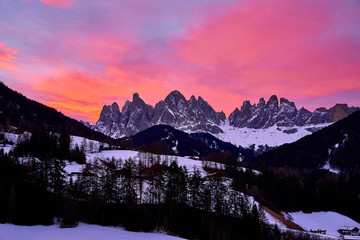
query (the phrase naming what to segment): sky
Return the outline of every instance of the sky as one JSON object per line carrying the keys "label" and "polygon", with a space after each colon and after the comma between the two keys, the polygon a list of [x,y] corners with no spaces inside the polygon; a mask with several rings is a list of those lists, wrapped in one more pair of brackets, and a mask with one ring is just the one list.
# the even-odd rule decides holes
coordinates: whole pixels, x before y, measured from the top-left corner
{"label": "sky", "polygon": [[0,81],[30,98],[57,109],[67,115],[77,119],[96,123],[103,105],[111,105],[115,100],[121,108],[126,100],[130,100],[136,91],[146,103],[153,105],[164,98],[173,90],[178,90],[188,99],[193,95],[202,97],[217,111],[223,110],[227,116],[246,99],[256,104],[261,97],[267,99],[274,94],[295,102],[298,108],[304,107],[310,110],[323,106],[328,108],[337,103],[346,103],[351,106],[360,106],[360,0],[162,0],[0,0]]}

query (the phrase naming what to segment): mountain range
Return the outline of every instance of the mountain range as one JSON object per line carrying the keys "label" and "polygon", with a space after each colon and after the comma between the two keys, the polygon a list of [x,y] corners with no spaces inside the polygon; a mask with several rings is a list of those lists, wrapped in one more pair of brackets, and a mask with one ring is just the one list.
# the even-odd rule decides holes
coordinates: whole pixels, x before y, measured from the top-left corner
{"label": "mountain range", "polygon": [[[286,138],[285,142],[292,142],[306,135],[316,131],[332,123],[344,118],[360,108],[356,107],[348,107],[347,104],[337,104],[329,109],[321,107],[312,112],[304,108],[297,110],[295,103],[283,98],[278,99],[276,95],[271,96],[267,102],[262,97],[257,104],[251,104],[250,101],[244,101],[240,109],[236,108],[226,119],[224,112],[216,112],[201,96],[196,99],[193,95],[188,101],[179,91],[172,91],[165,99],[158,102],[154,107],[145,103],[137,93],[133,94],[133,101],[126,101],[121,112],[118,104],[115,102],[111,105],[105,105],[101,111],[99,119],[94,126],[87,125],[94,130],[98,131],[115,139],[130,136],[156,125],[164,124],[186,132],[207,132],[225,141],[229,141],[237,145],[243,145],[228,137],[228,132],[241,129],[263,130],[275,127]],[[296,136],[287,136],[295,133],[302,129],[302,132]],[[254,141],[244,145],[250,146]],[[240,132],[235,135],[243,135]],[[264,131],[260,134],[264,135]]]}
{"label": "mountain range", "polygon": [[[242,161],[248,161],[252,159],[255,153],[251,150],[235,146],[230,143],[222,141],[207,133],[195,133],[189,134],[167,125],[158,125],[150,127],[145,130],[130,137],[115,140],[99,132],[95,131],[76,120],[66,116],[54,109],[27,98],[21,94],[9,88],[4,84],[0,82],[0,131],[15,131],[21,133],[24,131],[33,132],[43,129],[49,132],[54,132],[61,133],[65,130],[69,134],[96,140],[110,144],[119,145],[125,148],[131,149],[135,149],[162,154],[202,157],[212,154],[217,154],[227,152]],[[131,112],[135,109],[130,101],[127,105],[130,119],[134,116]],[[142,100],[135,96],[135,104],[142,106]],[[116,107],[118,105],[112,104]]]}

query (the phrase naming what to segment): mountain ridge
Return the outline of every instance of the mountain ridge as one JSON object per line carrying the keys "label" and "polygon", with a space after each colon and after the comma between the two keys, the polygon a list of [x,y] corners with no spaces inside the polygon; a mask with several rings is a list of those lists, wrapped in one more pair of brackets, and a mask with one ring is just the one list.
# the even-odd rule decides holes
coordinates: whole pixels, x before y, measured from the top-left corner
{"label": "mountain ridge", "polygon": [[240,109],[236,108],[227,118],[223,111],[217,112],[212,108],[210,104],[200,96],[197,99],[192,95],[188,101],[179,91],[176,90],[169,93],[164,100],[161,100],[153,106],[146,104],[140,97],[138,93],[133,93],[133,101],[126,101],[121,111],[116,101],[111,105],[105,105],[101,111],[99,120],[91,128],[114,138],[128,137],[155,125],[164,124],[186,132],[205,132],[216,135],[224,133],[223,127],[226,119],[230,126],[236,128],[265,129],[276,126],[281,128],[288,128],[283,131],[287,134],[291,134],[297,131],[296,127],[305,127],[309,134],[322,128],[324,124],[330,124],[344,118],[360,108],[358,107],[350,107],[346,104],[337,104],[328,109],[321,107],[312,112],[304,108],[297,109],[295,103],[281,97],[279,102],[277,95],[272,95],[267,102],[264,98],[260,98],[258,104],[252,104],[247,100],[244,101]]}

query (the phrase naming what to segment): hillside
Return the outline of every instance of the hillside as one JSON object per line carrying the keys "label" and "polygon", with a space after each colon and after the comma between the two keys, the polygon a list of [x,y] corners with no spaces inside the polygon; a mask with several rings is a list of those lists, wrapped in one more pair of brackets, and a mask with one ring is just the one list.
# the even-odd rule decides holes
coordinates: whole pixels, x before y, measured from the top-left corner
{"label": "hillside", "polygon": [[170,126],[164,125],[157,125],[138,133],[133,136],[126,138],[120,140],[122,146],[124,147],[133,148],[155,153],[170,154],[174,154],[182,156],[195,156],[201,158],[216,153],[220,154],[227,151],[234,157],[241,160],[250,161],[253,157],[255,153],[251,150],[237,147],[229,143],[224,142],[207,133],[195,133],[189,134],[176,129]]}
{"label": "hillside", "polygon": [[52,131],[60,133],[64,128],[69,134],[73,135],[82,136],[87,138],[109,142],[111,139],[103,134],[90,129],[78,121],[64,115],[53,108],[47,106],[27,98],[23,95],[7,87],[4,83],[0,82],[0,126],[5,127],[11,125],[30,132],[39,127],[45,127],[47,131]]}
{"label": "hillside", "polygon": [[339,170],[347,170],[359,166],[360,162],[360,111],[358,111],[345,118],[321,130],[290,144],[286,144],[263,154],[259,156],[255,159],[255,163],[259,166],[264,163],[267,166],[273,166],[278,167],[283,166],[287,166],[299,169],[308,169],[321,168],[326,165]]}

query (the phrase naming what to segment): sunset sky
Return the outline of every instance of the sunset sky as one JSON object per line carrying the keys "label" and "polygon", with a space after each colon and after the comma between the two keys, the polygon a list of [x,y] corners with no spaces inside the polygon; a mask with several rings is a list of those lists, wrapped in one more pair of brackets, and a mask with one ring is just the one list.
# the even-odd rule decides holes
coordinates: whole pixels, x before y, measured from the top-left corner
{"label": "sunset sky", "polygon": [[173,90],[180,90],[188,99],[192,95],[201,96],[218,111],[224,110],[227,116],[246,99],[256,104],[261,96],[267,99],[274,94],[295,101],[298,108],[303,106],[311,110],[320,106],[330,107],[337,103],[347,103],[352,106],[360,106],[360,0],[119,0],[0,0],[0,81],[30,98],[55,108],[69,116],[94,123],[98,119],[102,106],[117,101],[121,108],[126,100],[131,100],[133,92],[137,92],[146,103],[153,105]]}

